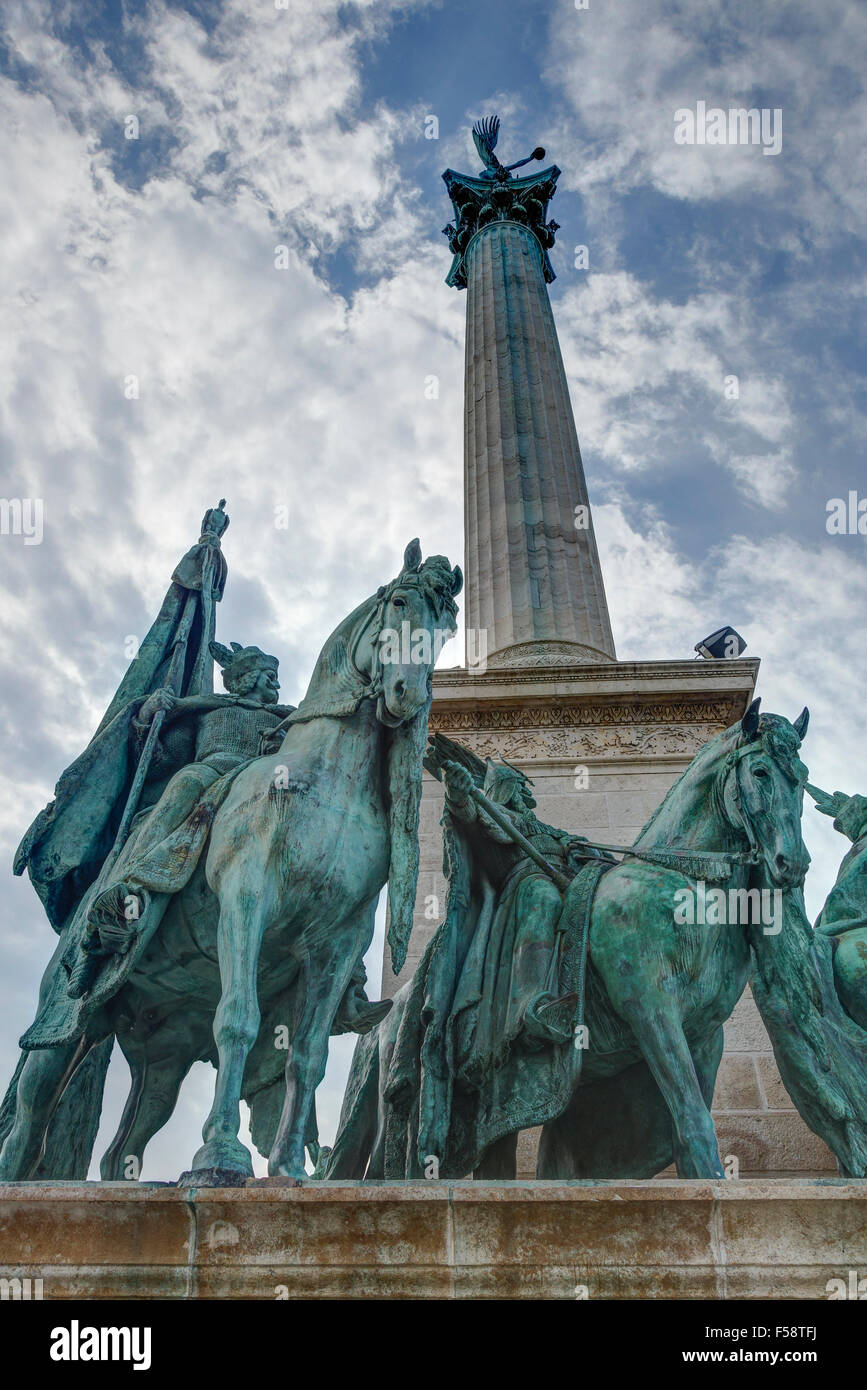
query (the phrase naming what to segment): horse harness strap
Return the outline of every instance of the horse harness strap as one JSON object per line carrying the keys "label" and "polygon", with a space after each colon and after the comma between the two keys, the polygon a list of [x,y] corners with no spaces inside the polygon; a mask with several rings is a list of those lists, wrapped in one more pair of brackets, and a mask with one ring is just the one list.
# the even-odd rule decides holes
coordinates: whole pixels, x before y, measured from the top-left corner
{"label": "horse harness strap", "polygon": [[574,1064],[574,1078],[577,1083],[582,1068],[584,1047],[577,1031],[583,1026],[586,989],[586,975],[592,907],[597,887],[602,876],[614,866],[614,861],[589,860],[571,881],[565,894],[563,907],[557,926],[557,941],[555,952],[560,948],[559,990],[563,993],[573,993],[578,997],[573,1018],[574,1044],[577,1055]]}

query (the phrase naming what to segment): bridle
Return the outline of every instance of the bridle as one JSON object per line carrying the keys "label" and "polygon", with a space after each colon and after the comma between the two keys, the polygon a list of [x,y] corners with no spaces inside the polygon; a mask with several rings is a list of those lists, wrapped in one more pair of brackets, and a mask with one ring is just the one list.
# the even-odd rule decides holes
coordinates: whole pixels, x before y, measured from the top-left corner
{"label": "bridle", "polygon": [[[762,861],[762,851],[754,828],[745,810],[739,774],[739,766],[743,757],[763,750],[788,781],[799,782],[798,775],[782,764],[766,746],[764,739],[760,736],[758,749],[754,741],[729,751],[724,760],[720,773],[721,789],[718,793],[723,811],[731,826],[745,835],[749,846],[749,852],[732,855],[733,859],[750,866],[757,866]],[[730,813],[726,791],[729,785],[729,773],[733,773],[730,796],[736,819]]]}
{"label": "bridle", "polygon": [[[739,774],[739,765],[744,757],[759,750],[751,743],[732,750],[727,754],[720,771],[719,781],[722,785],[719,794],[719,801],[725,816],[734,829],[743,833],[747,840],[749,848],[746,853],[740,852],[733,856],[737,861],[750,866],[757,866],[761,861],[761,851],[757,835],[744,807]],[[730,794],[735,816],[730,813],[726,792],[729,785],[730,774],[732,774]]]}
{"label": "bridle", "polygon": [[[405,589],[416,589],[425,591],[426,587],[420,577],[415,575],[405,575],[398,578],[378,591],[376,607],[368,617],[362,617],[347,646],[347,657],[351,668],[364,690],[364,698],[379,699],[384,696],[384,677],[381,639],[385,607],[395,594]],[[357,658],[358,649],[365,634],[372,627],[371,644],[373,648],[373,669],[369,672],[364,670]],[[425,596],[431,606],[436,607],[430,594],[426,591]],[[388,723],[380,714],[381,722]],[[398,724],[406,721],[398,720]]]}

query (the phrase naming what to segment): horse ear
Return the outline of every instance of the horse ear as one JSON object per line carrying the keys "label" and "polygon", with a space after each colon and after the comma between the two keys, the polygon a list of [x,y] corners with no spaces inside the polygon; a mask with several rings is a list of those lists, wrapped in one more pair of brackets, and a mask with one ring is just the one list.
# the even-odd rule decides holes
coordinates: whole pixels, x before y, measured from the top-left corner
{"label": "horse ear", "polygon": [[801,713],[794,722],[793,726],[800,740],[802,741],[807,731],[809,722],[809,710],[805,706]]}
{"label": "horse ear", "polygon": [[463,586],[463,574],[460,566],[456,565],[452,571],[452,580],[451,591],[452,597],[456,597],[462,590]]}
{"label": "horse ear", "polygon": [[403,567],[405,573],[413,573],[417,571],[421,563],[422,555],[419,539],[415,537],[407,546],[404,555]]}
{"label": "horse ear", "polygon": [[757,697],[750,705],[741,721],[741,729],[747,739],[751,740],[755,738],[757,734],[759,726],[759,710],[761,702],[761,697]]}

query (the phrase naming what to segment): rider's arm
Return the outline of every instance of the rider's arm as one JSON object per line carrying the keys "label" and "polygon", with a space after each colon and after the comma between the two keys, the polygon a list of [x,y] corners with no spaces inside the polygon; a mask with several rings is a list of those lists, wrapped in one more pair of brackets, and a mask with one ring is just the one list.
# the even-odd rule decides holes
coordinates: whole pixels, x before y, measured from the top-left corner
{"label": "rider's arm", "polygon": [[[498,843],[513,846],[513,839],[469,796],[469,790],[474,784],[468,771],[457,763],[451,762],[444,765],[443,772],[447,808],[452,815],[467,824],[476,823],[484,830],[485,834]],[[501,808],[507,816],[508,810]]]}

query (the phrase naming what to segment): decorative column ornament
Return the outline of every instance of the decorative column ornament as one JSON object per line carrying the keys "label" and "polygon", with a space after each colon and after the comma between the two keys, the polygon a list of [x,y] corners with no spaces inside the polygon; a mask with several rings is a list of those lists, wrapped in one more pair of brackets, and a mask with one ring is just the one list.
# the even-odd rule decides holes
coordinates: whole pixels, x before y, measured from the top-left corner
{"label": "decorative column ornament", "polygon": [[561,170],[553,165],[529,176],[514,178],[511,171],[545,155],[543,148],[510,166],[502,166],[494,153],[500,123],[495,116],[474,126],[473,137],[486,168],[475,177],[446,170],[443,176],[456,215],[444,230],[454,257],[446,283],[468,291],[465,384],[465,491],[466,619],[468,631],[486,631],[489,665],[563,665],[616,659],[577,435],[546,282],[555,278],[548,254],[559,226],[547,216]]}

